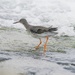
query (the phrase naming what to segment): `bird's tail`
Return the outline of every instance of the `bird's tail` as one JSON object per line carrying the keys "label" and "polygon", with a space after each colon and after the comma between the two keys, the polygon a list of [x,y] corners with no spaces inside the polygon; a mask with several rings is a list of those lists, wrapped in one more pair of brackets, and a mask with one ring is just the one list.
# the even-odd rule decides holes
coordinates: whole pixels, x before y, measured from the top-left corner
{"label": "bird's tail", "polygon": [[56,26],[55,28],[49,27],[49,30],[47,31],[52,32],[59,30],[58,29]]}

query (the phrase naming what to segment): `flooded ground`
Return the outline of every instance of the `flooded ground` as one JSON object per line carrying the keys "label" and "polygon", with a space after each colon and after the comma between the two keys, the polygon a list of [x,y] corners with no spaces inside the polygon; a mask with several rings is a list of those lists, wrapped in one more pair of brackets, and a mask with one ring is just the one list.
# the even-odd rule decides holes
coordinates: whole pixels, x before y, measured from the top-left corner
{"label": "flooded ground", "polygon": [[[27,33],[25,30],[18,29],[5,27],[1,27],[0,30],[0,75],[75,75],[75,37],[69,37],[67,36],[63,37],[49,38],[48,47],[48,49],[45,55],[43,53],[43,46],[44,42],[38,50],[34,50],[36,49],[34,48],[39,42],[39,40],[32,37],[28,34]],[[43,41],[45,42],[44,39],[43,37]]]}

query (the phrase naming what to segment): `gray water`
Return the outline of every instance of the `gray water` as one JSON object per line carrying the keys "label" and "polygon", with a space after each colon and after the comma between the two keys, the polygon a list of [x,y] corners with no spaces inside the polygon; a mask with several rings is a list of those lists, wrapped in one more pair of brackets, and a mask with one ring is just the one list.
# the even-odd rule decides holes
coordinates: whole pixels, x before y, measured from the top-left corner
{"label": "gray water", "polygon": [[[44,43],[41,46],[38,50],[34,50],[36,49],[34,48],[39,42],[39,40],[32,37],[24,30],[14,28],[6,27],[1,27],[0,30],[0,75],[74,75],[75,73],[75,37],[68,37],[68,36],[52,38],[49,38],[48,45],[47,44],[48,49],[45,55],[43,53],[43,45]],[[45,38],[41,39],[45,42]]]}

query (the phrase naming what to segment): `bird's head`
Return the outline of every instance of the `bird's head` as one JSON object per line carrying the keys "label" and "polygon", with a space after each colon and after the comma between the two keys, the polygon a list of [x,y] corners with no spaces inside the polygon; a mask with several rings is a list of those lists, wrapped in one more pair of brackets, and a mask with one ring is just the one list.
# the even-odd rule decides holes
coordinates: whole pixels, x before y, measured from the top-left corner
{"label": "bird's head", "polygon": [[27,20],[22,18],[22,19],[19,20],[19,21],[12,23],[14,24],[19,23],[23,23],[21,24],[27,23]]}

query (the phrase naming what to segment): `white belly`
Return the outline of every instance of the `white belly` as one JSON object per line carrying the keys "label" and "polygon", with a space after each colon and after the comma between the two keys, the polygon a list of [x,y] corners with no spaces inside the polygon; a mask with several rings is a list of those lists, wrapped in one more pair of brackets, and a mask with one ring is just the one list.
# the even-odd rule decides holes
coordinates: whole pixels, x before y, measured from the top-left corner
{"label": "white belly", "polygon": [[29,33],[32,37],[37,38],[43,38],[47,36],[51,37],[49,36],[55,36],[56,34],[57,33],[45,32],[40,34],[28,32],[28,35]]}

